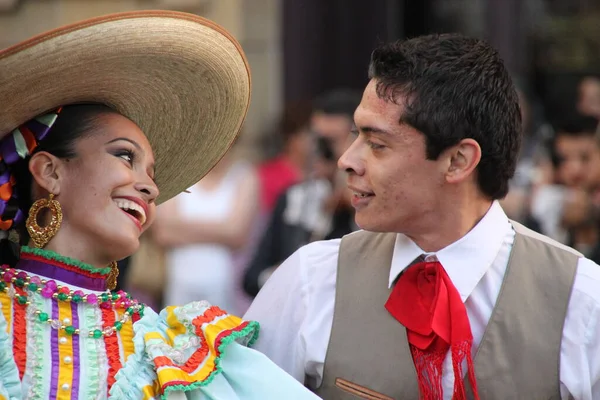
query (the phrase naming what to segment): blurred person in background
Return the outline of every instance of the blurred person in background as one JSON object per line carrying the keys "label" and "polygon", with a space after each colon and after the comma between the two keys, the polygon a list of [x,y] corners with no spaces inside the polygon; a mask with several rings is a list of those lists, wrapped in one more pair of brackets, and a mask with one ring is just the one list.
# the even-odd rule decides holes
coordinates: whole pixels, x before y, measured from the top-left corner
{"label": "blurred person in background", "polygon": [[[330,140],[333,148],[335,159],[338,160],[350,145],[353,136],[349,134],[354,126],[354,112],[360,103],[362,92],[350,89],[337,89],[324,94],[315,100],[314,111],[311,121],[311,130],[317,137],[321,136]],[[324,205],[325,211],[331,215],[331,231],[323,238],[326,240],[340,237],[358,228],[354,221],[354,209],[351,204],[351,193],[346,184],[346,177],[343,171],[338,170],[333,180],[331,194],[325,201]]]}
{"label": "blurred person in background", "polygon": [[338,89],[326,93],[315,100],[309,126],[315,142],[315,154],[307,164],[306,180],[290,187],[279,197],[269,223],[244,277],[244,290],[251,296],[255,296],[276,267],[299,248],[312,241],[340,237],[356,229],[353,219],[354,213],[350,203],[350,194],[336,166],[337,161],[348,145],[349,134],[353,125],[353,114],[360,101],[360,92],[346,89]]}
{"label": "blurred person in background", "polygon": [[310,130],[314,135],[328,139],[333,151],[335,158],[338,160],[348,147],[349,143],[350,132],[353,126],[354,113],[360,102],[361,96],[361,92],[356,90],[339,88],[325,93],[315,99],[312,106],[313,110],[310,119]]}
{"label": "blurred person in background", "polygon": [[589,117],[577,116],[571,121],[569,121],[558,128],[556,134],[553,139],[552,156],[556,167],[556,179],[558,183],[570,188],[580,188],[586,190],[592,189],[597,181],[597,173],[595,169],[598,165],[598,154],[597,147],[596,132],[598,125],[598,120],[594,117]]}
{"label": "blurred person in background", "polygon": [[221,305],[236,312],[240,311],[235,299],[236,284],[240,281],[235,277],[234,262],[235,252],[241,249],[247,244],[253,219],[258,209],[258,181],[254,168],[247,163],[239,160],[230,152],[197,184],[188,189],[189,193],[183,193],[161,206],[158,210],[156,222],[152,231],[153,237],[157,245],[165,249],[166,277],[164,300],[167,304],[181,304],[200,299],[206,299],[212,303]]}
{"label": "blurred person in background", "polygon": [[557,183],[563,184],[562,197],[562,204],[557,208],[560,227],[564,230],[566,244],[575,248],[596,262],[600,261],[600,221],[599,217],[600,203],[600,142],[596,133],[598,122],[594,117],[584,117],[576,128],[582,132],[578,134],[569,134],[565,128],[558,133],[554,141],[554,157],[556,165]]}
{"label": "blurred person in background", "polygon": [[536,220],[531,217],[530,210],[531,199],[538,186],[548,181],[548,170],[551,169],[550,162],[550,157],[546,147],[547,142],[553,133],[552,128],[544,119],[536,101],[522,88],[517,87],[517,91],[521,113],[523,134],[523,141],[514,177],[509,182],[510,191],[500,203],[509,218],[520,222],[532,229],[539,231],[539,225]]}
{"label": "blurred person in background", "polygon": [[317,150],[311,179],[288,188],[279,198],[271,217],[270,221],[244,277],[244,290],[251,296],[255,296],[268,278],[281,262],[303,245],[319,238],[323,238],[331,230],[331,216],[324,207],[324,203],[331,195],[333,181],[336,175],[336,161],[329,140],[321,137],[317,139]]}
{"label": "blurred person in background", "polygon": [[[305,176],[306,167],[312,144],[309,126],[311,111],[310,105],[304,102],[289,103],[283,111],[277,129],[281,143],[279,152],[273,157],[259,164],[257,172],[260,186],[260,211],[262,215],[268,218],[272,212],[279,196],[290,186],[303,180]],[[272,143],[277,141],[275,137],[270,136],[266,138]]]}
{"label": "blurred person in background", "polygon": [[553,175],[548,183],[541,185],[533,195],[531,206],[531,215],[539,225],[542,233],[562,243],[570,243],[569,227],[564,225],[563,216],[565,205],[570,203],[579,204],[578,199],[590,192],[596,185],[600,171],[600,155],[597,144],[596,133],[598,122],[595,118],[576,114],[567,114],[559,121],[555,123],[555,134],[549,143],[549,147],[553,169]]}
{"label": "blurred person in background", "polygon": [[275,130],[264,136],[260,145],[260,150],[266,158],[257,166],[258,204],[252,219],[250,228],[247,233],[246,245],[237,251],[234,258],[234,286],[237,309],[242,313],[246,311],[253,298],[244,289],[245,274],[255,252],[271,218],[278,199],[289,187],[304,180],[313,144],[309,128],[310,117],[312,110],[309,102],[299,101],[286,104],[275,126]]}
{"label": "blurred person in background", "polygon": [[594,117],[600,121],[600,79],[593,76],[587,76],[581,80],[578,89],[578,100],[577,109],[582,115]]}

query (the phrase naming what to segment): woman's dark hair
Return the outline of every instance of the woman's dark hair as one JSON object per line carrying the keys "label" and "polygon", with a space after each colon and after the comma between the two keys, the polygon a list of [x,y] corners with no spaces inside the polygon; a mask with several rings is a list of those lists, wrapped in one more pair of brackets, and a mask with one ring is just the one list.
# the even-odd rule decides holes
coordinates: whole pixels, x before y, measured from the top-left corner
{"label": "woman's dark hair", "polygon": [[482,152],[481,160],[477,168],[478,185],[483,194],[492,199],[500,199],[507,195],[509,179],[514,175],[522,137],[520,108],[516,91],[509,75],[498,53],[484,41],[455,34],[424,36],[381,46],[373,52],[368,77],[376,80],[378,96],[394,103],[406,102],[400,123],[408,124],[422,133],[426,140],[427,159],[437,159],[444,150],[459,143],[462,139],[471,138],[478,142]]}
{"label": "woman's dark hair", "polygon": [[[113,114],[117,112],[102,104],[76,104],[62,107],[57,119],[49,132],[43,140],[39,142],[32,154],[44,151],[62,159],[69,159],[76,156],[75,147],[77,140],[93,134],[99,115]],[[15,189],[21,211],[26,215],[34,201],[32,197],[33,179],[29,169],[30,156],[13,165],[12,173],[16,182]],[[0,262],[12,265],[18,260],[18,247],[4,239],[0,245]],[[29,238],[24,221],[14,228],[19,236],[20,245],[27,245]]]}

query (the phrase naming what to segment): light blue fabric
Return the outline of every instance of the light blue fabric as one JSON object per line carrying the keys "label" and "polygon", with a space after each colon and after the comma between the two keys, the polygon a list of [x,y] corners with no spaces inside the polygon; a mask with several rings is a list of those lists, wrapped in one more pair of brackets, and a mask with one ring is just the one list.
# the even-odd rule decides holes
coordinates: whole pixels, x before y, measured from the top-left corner
{"label": "light blue fabric", "polygon": [[158,314],[149,308],[146,307],[144,317],[133,325],[134,331],[134,353],[128,358],[123,367],[119,370],[115,376],[116,381],[111,388],[109,395],[109,399],[114,400],[143,399],[143,388],[147,385],[151,385],[157,376],[151,359],[145,350],[145,343],[143,339],[145,334],[156,330],[160,324],[165,325],[163,321],[160,321]]}
{"label": "light blue fabric", "polygon": [[7,333],[8,325],[3,313],[0,310],[0,396],[2,396],[6,399],[22,399],[22,389],[19,376],[19,372],[13,357],[12,347],[12,339]]}
{"label": "light blue fabric", "polygon": [[260,352],[233,342],[227,349],[221,361],[222,371],[209,385],[201,389],[199,397],[188,396],[188,399],[227,400],[316,400],[320,398],[308,390],[297,381],[278,367]]}

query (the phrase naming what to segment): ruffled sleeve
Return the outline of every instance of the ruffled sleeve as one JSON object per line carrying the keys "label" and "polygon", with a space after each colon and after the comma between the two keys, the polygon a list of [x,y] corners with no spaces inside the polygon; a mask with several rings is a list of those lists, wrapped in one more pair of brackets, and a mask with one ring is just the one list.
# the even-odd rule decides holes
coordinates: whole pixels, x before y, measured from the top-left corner
{"label": "ruffled sleeve", "polygon": [[17,367],[13,357],[12,345],[10,337],[7,332],[7,322],[2,312],[0,312],[0,400],[7,399],[18,399],[22,398],[22,388]]}
{"label": "ruffled sleeve", "polygon": [[195,302],[182,307],[168,307],[159,314],[150,311],[134,325],[134,335],[135,352],[118,373],[110,394],[110,399],[146,399],[158,397],[171,398],[183,393],[187,399],[236,400],[271,400],[286,398],[313,400],[318,398],[260,353],[247,347],[257,339],[259,328],[258,323],[243,320],[205,302]]}

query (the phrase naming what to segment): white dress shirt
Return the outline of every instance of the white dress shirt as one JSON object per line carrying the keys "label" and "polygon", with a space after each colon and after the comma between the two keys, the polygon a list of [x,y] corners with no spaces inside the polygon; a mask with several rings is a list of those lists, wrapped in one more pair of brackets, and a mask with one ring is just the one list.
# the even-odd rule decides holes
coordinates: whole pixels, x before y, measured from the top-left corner
{"label": "white dress shirt", "polygon": [[[260,322],[261,333],[254,347],[265,354],[299,381],[304,382],[306,376],[312,376],[320,385],[333,321],[338,255],[340,239],[312,243],[300,249],[281,265],[267,282],[243,318]],[[412,240],[401,234],[397,235],[389,276],[390,287],[398,275],[417,257],[423,254],[437,257],[459,292],[467,310],[474,339],[474,349],[479,345],[497,299],[516,233],[498,202],[494,202],[485,217],[464,237],[434,254],[424,252]],[[600,400],[600,266],[588,259],[580,258],[566,315],[560,352],[560,389],[563,400],[572,397],[577,400]],[[449,400],[453,390],[454,378],[449,354],[443,366],[443,384],[444,398]]]}

